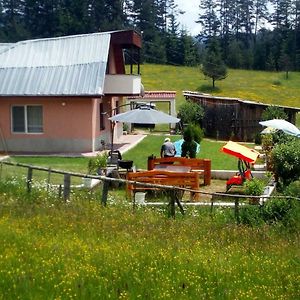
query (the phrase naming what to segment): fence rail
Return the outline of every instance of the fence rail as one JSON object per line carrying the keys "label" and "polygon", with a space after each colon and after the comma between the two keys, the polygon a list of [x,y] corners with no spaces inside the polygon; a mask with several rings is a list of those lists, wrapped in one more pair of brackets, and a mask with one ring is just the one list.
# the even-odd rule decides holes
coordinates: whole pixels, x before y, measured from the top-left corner
{"label": "fence rail", "polygon": [[[138,186],[148,187],[166,190],[169,198],[169,204],[171,208],[171,212],[172,216],[175,216],[175,205],[177,204],[182,214],[184,214],[184,210],[180,201],[179,192],[187,192],[198,193],[212,196],[210,206],[211,204],[211,210],[214,206],[214,196],[234,199],[234,210],[237,221],[239,222],[239,215],[240,199],[249,199],[250,196],[253,199],[260,199],[262,196],[253,196],[236,194],[218,193],[220,192],[214,193],[208,192],[181,187],[133,181],[120,178],[114,178],[101,175],[93,175],[67,171],[30,165],[21,163],[17,163],[5,161],[0,161],[0,180],[2,176],[2,166],[7,165],[16,167],[27,168],[26,186],[29,193],[30,193],[32,188],[33,174],[34,170],[46,172],[48,173],[47,180],[47,186],[50,186],[50,175],[53,173],[63,175],[63,185],[60,185],[60,189],[62,189],[64,201],[70,197],[71,187],[71,177],[87,178],[101,180],[103,183],[101,201],[102,205],[106,206],[110,182],[128,184],[132,184]],[[300,198],[281,196],[274,196],[278,198],[288,198],[300,200]],[[232,207],[233,202],[228,206]],[[135,206],[135,201],[133,201],[133,205]]]}

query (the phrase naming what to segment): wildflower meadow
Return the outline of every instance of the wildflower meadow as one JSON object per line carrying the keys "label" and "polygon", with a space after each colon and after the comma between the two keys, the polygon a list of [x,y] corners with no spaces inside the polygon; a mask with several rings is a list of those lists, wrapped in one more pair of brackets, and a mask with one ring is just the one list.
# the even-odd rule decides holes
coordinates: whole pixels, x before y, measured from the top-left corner
{"label": "wildflower meadow", "polygon": [[98,193],[74,193],[69,201],[64,201],[40,189],[34,189],[30,195],[13,181],[0,184],[0,299],[248,299],[298,299],[300,295],[300,276],[299,227],[285,226],[281,224],[266,224],[258,226],[237,225],[233,220],[231,209],[216,209],[213,215],[207,208],[188,209],[184,216],[178,214],[175,219],[167,217],[164,208],[158,209],[138,207],[134,209],[123,193],[119,192],[109,198],[107,207],[101,207]]}

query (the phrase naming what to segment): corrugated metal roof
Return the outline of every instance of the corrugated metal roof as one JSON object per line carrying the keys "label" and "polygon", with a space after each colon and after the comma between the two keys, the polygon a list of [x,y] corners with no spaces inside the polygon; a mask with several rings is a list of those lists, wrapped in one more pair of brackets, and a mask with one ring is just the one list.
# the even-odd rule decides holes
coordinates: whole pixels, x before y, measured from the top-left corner
{"label": "corrugated metal roof", "polygon": [[14,44],[12,43],[0,43],[0,52],[1,52],[5,50],[11,46],[12,45]]}
{"label": "corrugated metal roof", "polygon": [[23,41],[16,43],[0,53],[0,96],[53,95],[102,95],[110,42],[110,33],[95,33],[89,34]]}

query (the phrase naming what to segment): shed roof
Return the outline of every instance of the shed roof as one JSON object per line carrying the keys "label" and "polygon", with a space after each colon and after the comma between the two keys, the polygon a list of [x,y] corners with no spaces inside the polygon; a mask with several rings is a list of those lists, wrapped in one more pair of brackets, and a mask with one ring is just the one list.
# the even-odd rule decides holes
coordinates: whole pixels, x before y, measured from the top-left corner
{"label": "shed roof", "polygon": [[145,91],[143,96],[131,96],[127,97],[128,100],[141,99],[175,99],[176,95],[176,91]]}
{"label": "shed roof", "polygon": [[72,95],[78,96],[85,95],[102,95],[109,49],[111,34],[110,32],[106,32],[51,38],[21,41],[11,45],[0,52],[0,96],[14,96],[43,95],[47,96]]}
{"label": "shed roof", "polygon": [[269,104],[265,103],[257,102],[251,100],[247,100],[238,98],[233,98],[227,97],[215,96],[208,94],[190,91],[183,91],[183,95],[188,98],[189,98],[210,99],[214,101],[220,100],[225,102],[232,103],[238,103],[250,105],[263,106],[263,107],[274,106],[292,110],[298,112],[300,111],[300,107],[294,107],[278,105]]}

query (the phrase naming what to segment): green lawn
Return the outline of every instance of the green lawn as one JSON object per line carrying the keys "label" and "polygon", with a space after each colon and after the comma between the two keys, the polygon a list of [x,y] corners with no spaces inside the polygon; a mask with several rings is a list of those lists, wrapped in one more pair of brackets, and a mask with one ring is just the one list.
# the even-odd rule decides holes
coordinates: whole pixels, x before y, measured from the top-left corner
{"label": "green lawn", "polygon": [[[204,158],[211,159],[212,163],[212,169],[227,170],[237,170],[237,159],[226,154],[220,151],[221,147],[227,143],[225,142],[211,140],[205,139],[201,141],[200,148],[200,153],[196,156],[199,158]],[[147,167],[147,160],[148,156],[153,155],[159,158],[160,154],[160,147],[164,140],[165,136],[161,135],[149,135],[135,147],[124,154],[124,159],[133,160],[137,168],[146,169]],[[173,142],[181,138],[181,136],[170,136],[172,142]],[[253,148],[253,145],[247,145]]]}
{"label": "green lawn", "polygon": [[[11,161],[21,163],[55,169],[82,173],[86,174],[87,172],[88,158],[84,157],[58,157],[52,156],[38,157],[16,156],[11,158]],[[153,155],[159,158],[161,145],[163,142],[165,137],[164,135],[150,134],[136,146],[123,155],[123,159],[129,160],[133,160],[136,167],[140,169],[147,169],[147,162],[148,156]],[[226,154],[220,151],[221,147],[227,142],[223,141],[216,141],[207,139],[201,140],[200,151],[197,156],[199,158],[204,158],[211,159],[212,163],[212,169],[227,170],[237,170],[237,159]],[[170,136],[172,142],[181,139],[180,135]],[[21,169],[24,176],[26,171],[25,169]],[[253,144],[248,144],[249,147],[253,147]],[[14,172],[18,172],[15,169]]]}
{"label": "green lawn", "polygon": [[[29,165],[37,166],[59,170],[82,173],[87,175],[88,158],[82,157],[66,157],[44,156],[40,157],[32,156],[14,156],[8,160],[15,163],[21,163]],[[1,176],[5,177],[9,177],[11,176],[19,178],[26,178],[27,174],[27,168],[18,167],[3,165],[1,172]],[[48,180],[48,172],[36,170],[33,170],[33,180],[39,182]],[[63,184],[63,175],[59,174],[52,173],[51,175],[50,182],[53,184]],[[72,184],[80,184],[83,179],[72,176]]]}
{"label": "green lawn", "polygon": [[66,157],[46,156],[15,156],[11,158],[12,162],[28,164],[29,165],[35,165],[44,167],[49,168],[61,170],[65,170],[74,172],[87,173],[88,169],[87,170],[88,162],[88,158],[84,157]]}

